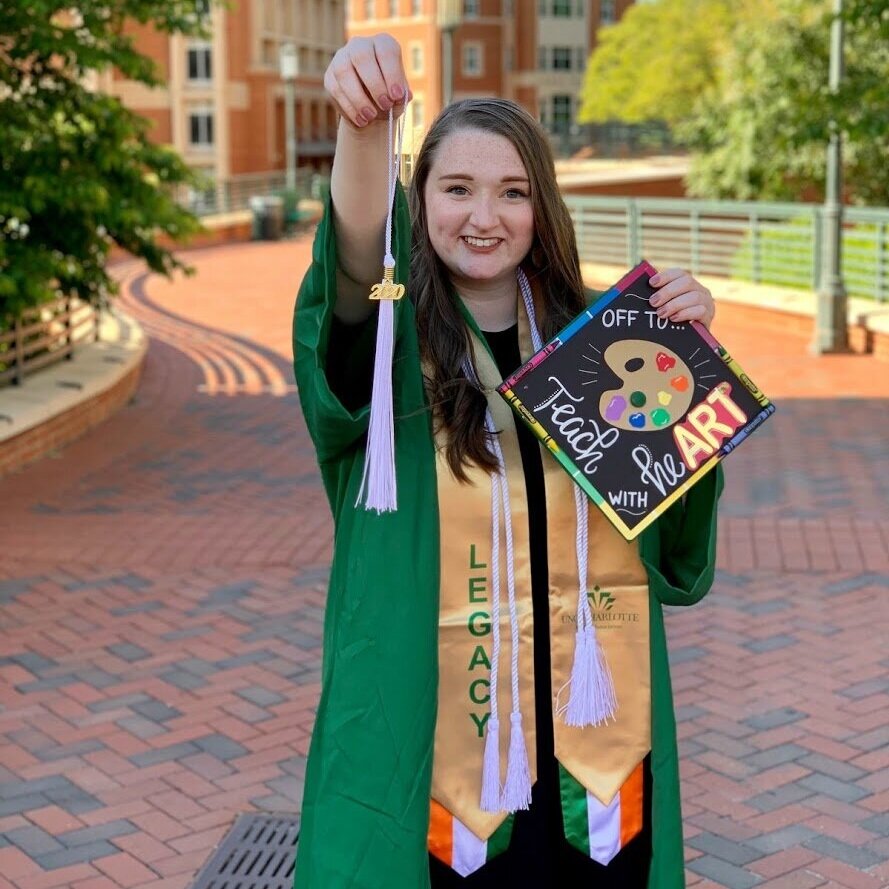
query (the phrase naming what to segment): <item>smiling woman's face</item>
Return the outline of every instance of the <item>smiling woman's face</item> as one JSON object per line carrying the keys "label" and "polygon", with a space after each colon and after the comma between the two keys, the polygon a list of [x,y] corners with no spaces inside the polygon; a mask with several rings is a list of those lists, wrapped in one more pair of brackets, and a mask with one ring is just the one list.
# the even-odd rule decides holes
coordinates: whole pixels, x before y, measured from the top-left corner
{"label": "smiling woman's face", "polygon": [[528,176],[520,157],[512,143],[503,136],[475,129],[462,129],[447,136],[438,147],[425,186],[424,195],[429,237],[436,253],[448,270],[454,284],[494,284],[515,276],[516,269],[531,248],[534,236],[534,223]]}

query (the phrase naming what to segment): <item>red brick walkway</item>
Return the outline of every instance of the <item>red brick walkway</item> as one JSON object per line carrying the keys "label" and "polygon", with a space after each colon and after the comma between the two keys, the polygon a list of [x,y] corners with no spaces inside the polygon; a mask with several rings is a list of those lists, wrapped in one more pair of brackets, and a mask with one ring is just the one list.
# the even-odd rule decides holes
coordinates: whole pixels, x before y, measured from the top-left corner
{"label": "red brick walkway", "polygon": [[[201,274],[169,284],[124,265],[124,303],[153,337],[144,378],[135,400],[115,418],[49,460],[0,482],[0,632],[0,889],[184,889],[240,811],[297,811],[319,675],[321,621],[332,530],[292,383],[289,349],[292,301],[310,250],[306,241],[209,249],[191,255]],[[802,340],[743,325],[726,305],[716,329],[760,386],[779,403],[779,414],[730,460],[721,524],[720,571],[714,591],[700,606],[668,616],[682,751],[690,886],[878,889],[889,885],[889,709],[886,648],[889,524],[886,514],[889,367],[866,357],[810,358]]]}

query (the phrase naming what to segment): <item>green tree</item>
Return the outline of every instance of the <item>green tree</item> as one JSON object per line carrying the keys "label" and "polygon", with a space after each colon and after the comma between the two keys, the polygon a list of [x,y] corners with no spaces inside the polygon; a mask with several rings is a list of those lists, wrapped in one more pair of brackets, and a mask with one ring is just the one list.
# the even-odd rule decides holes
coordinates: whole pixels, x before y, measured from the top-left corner
{"label": "green tree", "polygon": [[589,60],[582,89],[579,123],[598,123],[615,120],[631,123],[661,120],[672,126],[687,120],[701,96],[715,84],[719,71],[719,59],[731,42],[734,31],[749,21],[772,13],[773,0],[660,0],[656,3],[636,4],[630,7],[618,23],[601,30],[597,47]]}
{"label": "green tree", "polygon": [[878,204],[889,203],[889,132],[885,123],[889,117],[889,2],[885,0],[848,0],[845,47],[846,69],[844,85],[837,96],[828,91],[830,3],[807,0],[784,0],[779,18],[737,31],[730,47],[722,54],[717,79],[695,104],[694,113],[676,127],[679,138],[695,152],[688,185],[692,194],[708,197],[785,200],[798,198],[805,190],[823,191],[826,167],[826,146],[833,118],[844,135],[844,178],[847,191],[859,202]]}
{"label": "green tree", "polygon": [[175,240],[200,230],[199,222],[171,199],[174,186],[199,182],[175,151],[149,141],[149,122],[123,107],[117,99],[88,88],[89,74],[114,67],[126,77],[154,88],[162,83],[153,61],[139,53],[125,27],[126,23],[150,24],[164,33],[202,34],[205,5],[201,0],[106,0],[74,6],[55,0],[0,0],[0,307],[0,319],[60,295],[75,295],[95,303],[116,290],[105,269],[109,251],[114,243],[146,261],[153,270],[166,274],[186,267],[158,242],[163,234]]}

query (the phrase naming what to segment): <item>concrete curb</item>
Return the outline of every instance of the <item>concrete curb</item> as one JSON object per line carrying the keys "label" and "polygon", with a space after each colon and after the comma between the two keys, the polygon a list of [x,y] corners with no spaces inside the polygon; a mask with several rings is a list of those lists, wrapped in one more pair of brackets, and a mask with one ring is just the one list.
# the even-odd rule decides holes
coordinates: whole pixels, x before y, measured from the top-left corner
{"label": "concrete curb", "polygon": [[79,345],[70,361],[66,360],[47,368],[27,379],[22,387],[8,387],[0,390],[0,477],[48,455],[71,442],[112,415],[130,399],[137,388],[148,347],[148,339],[136,320],[115,307],[101,314],[99,341]]}

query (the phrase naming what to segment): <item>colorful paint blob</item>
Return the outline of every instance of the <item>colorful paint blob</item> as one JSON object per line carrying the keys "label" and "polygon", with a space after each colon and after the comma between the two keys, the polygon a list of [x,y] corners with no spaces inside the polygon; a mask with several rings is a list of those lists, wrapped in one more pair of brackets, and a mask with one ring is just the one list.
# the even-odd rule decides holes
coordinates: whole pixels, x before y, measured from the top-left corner
{"label": "colorful paint blob", "polygon": [[661,405],[665,407],[669,405],[672,400],[672,395],[668,392],[662,390],[658,392],[658,400]]}
{"label": "colorful paint blob", "polygon": [[670,422],[670,416],[669,412],[661,408],[658,408],[651,412],[650,416],[653,423],[656,427],[661,427]]}
{"label": "colorful paint blob", "polygon": [[671,379],[670,383],[673,388],[679,392],[685,392],[688,388],[689,382],[687,377],[680,375]]}
{"label": "colorful paint blob", "polygon": [[614,422],[620,419],[627,407],[627,401],[620,395],[615,395],[610,401],[607,407],[604,415],[606,420]]}
{"label": "colorful paint blob", "polygon": [[645,418],[644,414],[640,413],[634,413],[629,416],[629,423],[635,428],[639,429],[644,428],[645,424]]}
{"label": "colorful paint blob", "polygon": [[657,353],[656,359],[656,363],[659,370],[664,373],[671,369],[675,366],[676,362],[674,358],[661,351]]}
{"label": "colorful paint blob", "polygon": [[632,393],[630,397],[630,403],[635,407],[643,407],[646,403],[647,399],[644,393],[637,390]]}

